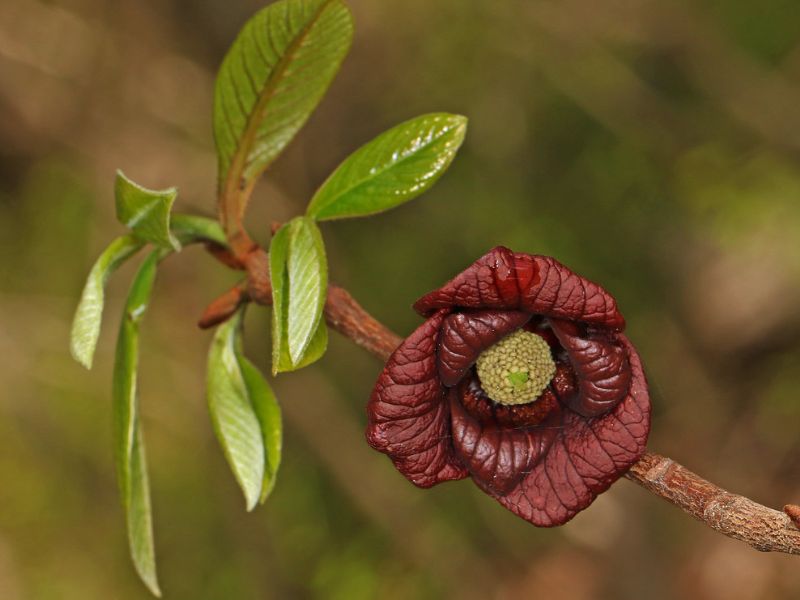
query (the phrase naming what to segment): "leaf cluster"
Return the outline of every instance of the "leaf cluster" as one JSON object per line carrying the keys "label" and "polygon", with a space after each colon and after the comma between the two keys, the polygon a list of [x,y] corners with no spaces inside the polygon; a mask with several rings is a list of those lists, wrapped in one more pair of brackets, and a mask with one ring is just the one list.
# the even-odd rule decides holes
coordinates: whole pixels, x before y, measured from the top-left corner
{"label": "leaf cluster", "polygon": [[[278,0],[259,12],[246,23],[221,64],[215,86],[213,123],[218,162],[218,221],[197,216],[172,213],[177,189],[150,190],[118,172],[114,187],[118,220],[130,231],[108,245],[91,269],[72,324],[71,351],[77,361],[91,369],[101,326],[106,281],[115,270],[145,246],[152,247],[133,279],[120,324],[113,371],[114,453],[132,560],[140,577],[153,594],[160,595],[156,569],[151,506],[144,441],[139,416],[137,386],[139,351],[139,326],[150,302],[159,263],[189,244],[204,243],[224,248],[238,258],[241,241],[249,239],[241,222],[256,181],[299,131],[327,90],[351,44],[353,32],[352,14],[342,0]],[[272,375],[300,369],[320,359],[327,349],[328,333],[324,315],[328,281],[327,257],[318,222],[378,214],[410,200],[428,190],[450,165],[467,131],[464,116],[433,112],[401,123],[368,142],[345,159],[317,189],[304,212],[277,229],[269,247],[269,274],[272,287]],[[217,327],[208,356],[206,388],[211,421],[225,457],[243,493],[248,511],[266,500],[274,486],[281,457],[282,435],[281,410],[271,387],[258,368],[243,355],[244,304],[231,318]]]}

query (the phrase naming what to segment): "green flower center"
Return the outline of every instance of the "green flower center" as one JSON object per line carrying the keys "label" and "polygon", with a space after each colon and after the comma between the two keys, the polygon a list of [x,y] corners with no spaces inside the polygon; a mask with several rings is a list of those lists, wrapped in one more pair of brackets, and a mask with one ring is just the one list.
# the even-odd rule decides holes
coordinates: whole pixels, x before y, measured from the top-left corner
{"label": "green flower center", "polygon": [[540,336],[524,330],[517,330],[480,354],[476,364],[478,377],[484,390],[492,400],[501,404],[511,405],[528,403],[536,400],[549,384],[555,375],[556,367],[548,343]]}

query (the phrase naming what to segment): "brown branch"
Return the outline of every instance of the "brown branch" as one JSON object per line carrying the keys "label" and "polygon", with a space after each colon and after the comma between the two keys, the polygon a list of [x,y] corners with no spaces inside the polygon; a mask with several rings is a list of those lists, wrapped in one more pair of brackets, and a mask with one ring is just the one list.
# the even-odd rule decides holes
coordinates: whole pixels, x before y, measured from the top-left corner
{"label": "brown branch", "polygon": [[791,517],[800,507],[787,505],[782,512],[764,506],[742,496],[731,493],[702,478],[669,458],[652,453],[647,453],[624,475],[630,480],[668,501],[713,529],[729,537],[745,542],[757,550],[767,552],[771,551],[800,554],[800,531]]}
{"label": "brown branch", "polygon": [[325,309],[326,320],[332,327],[365,349],[385,362],[403,340],[379,322],[363,309],[347,291],[337,286],[330,286]]}
{"label": "brown branch", "polygon": [[[669,458],[648,452],[626,473],[625,477],[674,505],[713,529],[729,537],[745,542],[757,550],[800,554],[800,506],[787,505],[782,512],[761,505],[745,497],[733,494],[702,478]],[[334,329],[385,362],[402,340],[363,309],[347,291],[335,285],[330,285],[325,310],[326,321]],[[255,249],[246,260],[248,275],[248,292],[250,299],[260,304],[271,305],[271,294],[267,256],[262,249]],[[207,308],[205,318],[213,321]],[[215,301],[219,305],[230,306],[224,302]]]}

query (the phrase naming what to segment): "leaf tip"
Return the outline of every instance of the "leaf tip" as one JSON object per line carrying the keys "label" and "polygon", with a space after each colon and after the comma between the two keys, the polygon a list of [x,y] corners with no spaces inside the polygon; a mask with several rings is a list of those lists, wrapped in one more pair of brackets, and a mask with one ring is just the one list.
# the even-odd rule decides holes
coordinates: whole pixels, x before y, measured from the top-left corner
{"label": "leaf tip", "polygon": [[270,498],[275,487],[275,481],[273,477],[269,483],[265,483],[264,487],[261,493],[259,500],[259,505],[264,505],[269,498]]}
{"label": "leaf tip", "polygon": [[159,584],[154,559],[152,561],[144,560],[143,562],[132,555],[135,570],[139,578],[151,594],[158,598],[162,598],[162,591]]}
{"label": "leaf tip", "polygon": [[99,332],[99,327],[94,327],[93,330],[86,332],[80,319],[81,310],[80,305],[73,322],[69,343],[70,353],[73,359],[88,370],[91,370]]}
{"label": "leaf tip", "polygon": [[92,350],[88,350],[81,346],[76,345],[73,341],[70,346],[70,353],[73,359],[86,369],[91,370],[93,362],[93,356],[94,352]]}
{"label": "leaf tip", "polygon": [[158,598],[162,598],[162,592],[159,585],[155,572],[149,573],[145,573],[138,569],[137,570],[138,574],[140,578],[152,595]]}
{"label": "leaf tip", "polygon": [[456,130],[459,141],[463,139],[466,133],[468,126],[469,120],[466,116],[458,114],[451,114],[450,117],[454,124],[454,129]]}

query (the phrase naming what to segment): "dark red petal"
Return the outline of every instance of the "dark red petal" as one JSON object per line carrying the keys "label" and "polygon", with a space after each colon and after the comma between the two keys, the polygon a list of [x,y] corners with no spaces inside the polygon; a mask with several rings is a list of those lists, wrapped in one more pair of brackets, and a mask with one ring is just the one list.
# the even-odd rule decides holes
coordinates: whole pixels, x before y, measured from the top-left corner
{"label": "dark red petal", "polygon": [[447,315],[442,326],[439,351],[439,372],[444,386],[454,386],[472,366],[483,351],[523,325],[532,317],[530,313],[515,311],[485,310]]}
{"label": "dark red petal", "polygon": [[571,409],[586,417],[594,417],[606,413],[625,397],[630,386],[631,372],[626,350],[615,341],[618,334],[605,332],[589,333],[582,335],[579,327],[573,322],[551,319],[550,323],[553,331],[566,351],[578,380],[578,393],[565,400]]}
{"label": "dark red petal", "polygon": [[451,389],[450,396],[452,439],[456,454],[467,467],[474,481],[488,493],[501,495],[509,492],[545,453],[556,436],[558,429],[556,420],[549,420],[541,426],[533,428],[512,428],[490,423],[481,423],[467,412],[461,404],[457,389]]}
{"label": "dark red petal", "polygon": [[514,252],[502,246],[493,249],[439,289],[422,297],[413,307],[426,317],[438,309],[455,307],[481,309],[485,308],[521,310],[550,317],[572,320],[601,325],[620,330],[624,328],[624,320],[617,308],[615,300],[602,287],[579,276],[553,258]]}
{"label": "dark red petal", "polygon": [[506,495],[492,494],[501,504],[519,516],[538,526],[554,526],[563,524],[589,505],[597,495],[603,492],[638,460],[645,450],[650,424],[650,406],[646,380],[636,351],[624,335],[619,335],[619,341],[627,351],[632,373],[632,380],[628,395],[609,413],[599,418],[589,419],[565,410],[564,425],[544,457],[518,485]]}
{"label": "dark red petal", "polygon": [[468,473],[454,456],[450,436],[449,409],[445,396],[445,390],[438,378],[436,350],[440,327],[448,311],[442,310],[436,313],[409,336],[391,356],[377,381],[367,406],[368,423],[367,438],[372,447],[387,454],[401,473],[418,486],[429,487],[443,481],[464,478]]}

